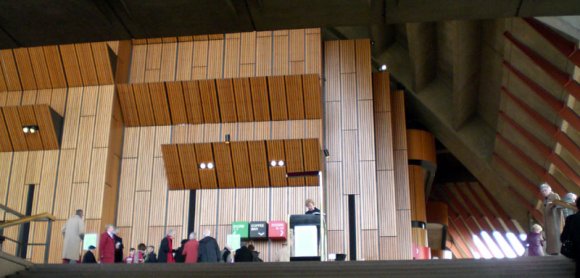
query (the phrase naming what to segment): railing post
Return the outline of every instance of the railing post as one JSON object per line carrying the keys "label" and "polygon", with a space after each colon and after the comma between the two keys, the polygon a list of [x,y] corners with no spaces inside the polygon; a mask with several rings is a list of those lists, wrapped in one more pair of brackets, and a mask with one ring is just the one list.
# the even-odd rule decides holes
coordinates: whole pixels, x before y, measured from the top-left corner
{"label": "railing post", "polygon": [[[22,248],[23,237],[22,230],[22,225],[19,225],[18,228],[18,233],[16,253],[15,255],[18,257],[24,258],[22,256],[23,249],[22,251]],[[26,259],[25,256],[24,259]]]}
{"label": "railing post", "polygon": [[44,262],[46,264],[48,264],[50,247],[50,243],[52,226],[52,220],[46,220],[48,221],[47,232],[45,247]]}

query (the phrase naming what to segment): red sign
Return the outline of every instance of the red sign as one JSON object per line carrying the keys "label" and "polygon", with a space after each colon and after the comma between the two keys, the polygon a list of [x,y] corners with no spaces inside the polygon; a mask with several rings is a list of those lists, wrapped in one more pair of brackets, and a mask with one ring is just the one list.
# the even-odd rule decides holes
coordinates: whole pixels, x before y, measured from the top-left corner
{"label": "red sign", "polygon": [[268,225],[268,237],[273,240],[286,240],[287,238],[287,223],[283,221],[270,221]]}

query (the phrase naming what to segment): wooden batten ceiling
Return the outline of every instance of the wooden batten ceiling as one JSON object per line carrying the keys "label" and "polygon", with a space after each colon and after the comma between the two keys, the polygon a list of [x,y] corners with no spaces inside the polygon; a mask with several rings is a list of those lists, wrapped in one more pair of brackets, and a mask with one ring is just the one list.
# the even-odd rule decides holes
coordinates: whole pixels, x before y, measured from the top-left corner
{"label": "wooden batten ceiling", "polygon": [[54,46],[48,46],[0,50],[0,91],[11,91],[34,90],[85,86],[108,85],[113,84],[113,74],[112,59],[113,55],[105,41],[95,43],[85,43]]}
{"label": "wooden batten ceiling", "polygon": [[304,75],[279,76],[190,81],[164,82],[141,84],[117,84],[125,125],[130,126],[142,126],[214,123],[293,120],[310,119],[318,119],[322,117],[320,76],[314,74]]}
{"label": "wooden batten ceiling", "polygon": [[[25,106],[8,106],[0,108],[0,152],[10,152],[44,150],[49,150],[58,149],[60,144],[60,137],[62,126],[62,118],[47,105],[27,105]],[[23,126],[33,126],[38,128],[38,132],[32,133],[24,133]]]}
{"label": "wooden batten ceiling", "polygon": [[[321,153],[318,139],[311,139],[272,140],[258,141],[235,141],[228,144],[224,142],[189,144],[169,144],[161,146],[164,160],[169,190],[181,190],[229,188],[239,188],[293,186],[319,186],[318,176],[298,177],[287,177],[288,173],[301,173],[306,172],[313,173],[321,170]],[[214,165],[213,169],[200,169],[200,163],[210,163]],[[284,166],[270,166],[271,160],[278,161],[284,161]]]}

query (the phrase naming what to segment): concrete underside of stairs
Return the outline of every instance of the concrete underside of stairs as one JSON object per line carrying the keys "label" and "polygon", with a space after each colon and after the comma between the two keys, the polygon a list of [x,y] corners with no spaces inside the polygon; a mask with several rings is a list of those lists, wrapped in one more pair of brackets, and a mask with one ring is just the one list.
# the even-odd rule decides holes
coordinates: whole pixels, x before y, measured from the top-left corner
{"label": "concrete underside of stairs", "polygon": [[254,263],[220,264],[199,264],[191,265],[179,264],[111,265],[36,265],[29,270],[17,274],[13,277],[137,277],[141,278],[148,277],[261,277],[388,277],[514,277],[523,276],[527,278],[538,277],[574,277],[574,261],[561,257],[525,257],[527,258],[496,260],[442,260],[420,261],[377,261],[355,262],[330,262]]}

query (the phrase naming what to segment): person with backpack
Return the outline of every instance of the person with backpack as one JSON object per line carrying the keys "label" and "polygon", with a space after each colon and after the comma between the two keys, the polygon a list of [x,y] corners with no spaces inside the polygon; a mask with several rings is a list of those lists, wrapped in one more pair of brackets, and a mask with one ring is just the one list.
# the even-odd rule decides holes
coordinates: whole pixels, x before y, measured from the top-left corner
{"label": "person with backpack", "polygon": [[[561,253],[567,257],[575,260],[576,264],[576,270],[575,277],[580,278],[580,212],[576,212],[576,213],[567,217],[565,221],[565,225],[562,233],[560,239],[562,244]],[[580,207],[580,198],[577,198],[575,202],[576,208]]]}

